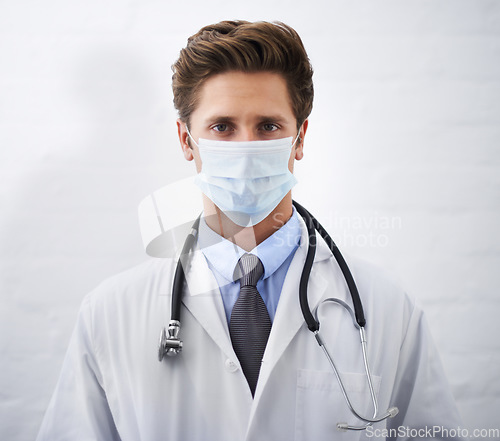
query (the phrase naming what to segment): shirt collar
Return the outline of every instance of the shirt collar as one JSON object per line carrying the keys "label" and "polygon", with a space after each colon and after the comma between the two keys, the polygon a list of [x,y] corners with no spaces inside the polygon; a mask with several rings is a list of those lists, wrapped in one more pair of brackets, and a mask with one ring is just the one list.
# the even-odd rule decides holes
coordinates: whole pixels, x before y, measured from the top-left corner
{"label": "shirt collar", "polygon": [[[301,234],[301,228],[296,210],[293,207],[293,212],[291,218],[279,229],[264,241],[249,252],[256,255],[260,258],[264,268],[264,280],[272,275],[297,248],[300,242]],[[235,244],[224,238],[208,227],[203,216],[200,221],[199,231],[198,246],[201,250],[211,266],[222,276],[229,282],[233,282],[233,272],[240,257],[247,252]]]}

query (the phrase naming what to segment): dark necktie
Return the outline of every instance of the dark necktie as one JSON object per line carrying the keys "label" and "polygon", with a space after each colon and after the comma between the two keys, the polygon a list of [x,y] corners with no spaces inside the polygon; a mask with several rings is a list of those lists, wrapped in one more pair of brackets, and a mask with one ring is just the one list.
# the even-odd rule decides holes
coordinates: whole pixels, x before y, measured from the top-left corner
{"label": "dark necktie", "polygon": [[250,254],[245,254],[240,259],[235,269],[235,278],[240,280],[240,294],[232,310],[229,327],[232,344],[248,382],[253,396],[255,391],[262,359],[271,328],[271,321],[265,304],[256,287],[257,282],[264,272],[262,263],[257,256]]}

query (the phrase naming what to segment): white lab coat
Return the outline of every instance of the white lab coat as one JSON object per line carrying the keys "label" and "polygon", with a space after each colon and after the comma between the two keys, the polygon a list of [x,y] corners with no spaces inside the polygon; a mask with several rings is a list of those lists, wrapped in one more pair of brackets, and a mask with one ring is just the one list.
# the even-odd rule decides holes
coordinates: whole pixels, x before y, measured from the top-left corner
{"label": "white lab coat", "polygon": [[[303,238],[288,271],[263,360],[254,400],[232,347],[222,301],[217,284],[201,252],[195,252],[187,276],[187,287],[183,297],[181,338],[185,341],[182,355],[157,362],[157,346],[160,329],[169,322],[172,280],[176,263],[174,259],[155,259],[106,281],[84,299],[58,384],[39,433],[38,441],[78,440],[168,441],[251,441],[352,440],[368,437],[364,432],[337,432],[337,422],[359,423],[348,410],[334,374],[315,339],[304,323],[298,300],[298,285],[305,258],[307,240],[303,226]],[[349,262],[363,302],[367,321],[368,355],[381,412],[396,405],[400,413],[389,421],[375,424],[374,428],[458,427],[459,418],[422,312],[409,298],[374,269],[364,264]],[[321,331],[338,366],[353,404],[366,416],[373,412],[364,370],[359,336],[348,313],[338,305],[327,303],[320,308]],[[352,304],[345,282],[333,256],[320,239],[308,287],[310,308],[314,311],[321,299],[334,296]]]}

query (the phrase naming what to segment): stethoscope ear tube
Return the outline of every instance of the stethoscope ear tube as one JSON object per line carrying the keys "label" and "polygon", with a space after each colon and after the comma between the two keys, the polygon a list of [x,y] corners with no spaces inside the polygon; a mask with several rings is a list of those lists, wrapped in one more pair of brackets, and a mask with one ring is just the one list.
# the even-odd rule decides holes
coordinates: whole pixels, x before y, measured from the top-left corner
{"label": "stethoscope ear tube", "polygon": [[308,303],[307,286],[313,263],[315,255],[316,245],[316,234],[312,218],[309,212],[294,200],[292,203],[304,220],[308,231],[308,236],[309,244],[305,262],[302,273],[299,286],[299,296],[300,306],[305,320],[309,330],[316,333],[319,329],[319,323],[312,314]]}
{"label": "stethoscope ear tube", "polygon": [[361,300],[355,283],[352,275],[343,257],[338,248],[330,236],[321,224],[303,207],[294,201],[293,204],[302,216],[307,219],[306,224],[310,221],[313,225],[313,229],[318,231],[332,252],[342,272],[348,286],[352,299],[357,323],[361,327],[365,326],[366,322]]}
{"label": "stethoscope ear tube", "polygon": [[176,321],[180,321],[181,300],[183,287],[185,280],[185,275],[184,268],[187,262],[187,259],[197,237],[201,215],[200,215],[193,224],[191,231],[187,237],[177,263],[173,284],[172,295],[171,320]]}

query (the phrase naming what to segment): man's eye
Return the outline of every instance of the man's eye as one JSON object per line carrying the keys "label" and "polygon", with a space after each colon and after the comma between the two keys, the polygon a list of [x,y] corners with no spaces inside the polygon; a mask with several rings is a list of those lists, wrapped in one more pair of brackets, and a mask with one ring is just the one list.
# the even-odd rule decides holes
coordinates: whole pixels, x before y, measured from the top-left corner
{"label": "man's eye", "polygon": [[228,130],[228,125],[223,123],[219,123],[221,124],[217,124],[212,127],[212,130],[214,130],[218,132],[224,132]]}
{"label": "man's eye", "polygon": [[272,123],[265,123],[267,124],[263,124],[262,129],[265,131],[273,131],[278,130],[278,126],[276,124]]}

